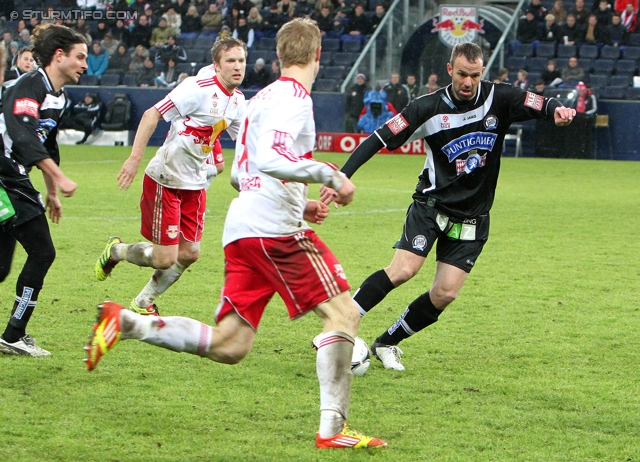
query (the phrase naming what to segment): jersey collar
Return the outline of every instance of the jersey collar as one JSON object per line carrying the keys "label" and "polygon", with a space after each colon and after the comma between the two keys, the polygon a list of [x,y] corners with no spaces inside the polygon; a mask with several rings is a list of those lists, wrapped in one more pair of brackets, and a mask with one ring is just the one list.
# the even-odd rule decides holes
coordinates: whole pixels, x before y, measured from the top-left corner
{"label": "jersey collar", "polygon": [[57,96],[58,96],[63,92],[63,88],[56,92],[55,93],[53,85],[51,82],[46,72],[43,67],[39,67],[37,71],[38,72],[42,75],[47,91]]}
{"label": "jersey collar", "polygon": [[300,87],[304,92],[307,96],[310,96],[309,92],[306,89],[302,84],[295,79],[290,77],[281,76],[278,80],[283,81],[288,81],[292,82]]}
{"label": "jersey collar", "polygon": [[217,74],[213,76],[214,80],[217,85],[226,96],[229,97],[233,94],[231,93],[229,93],[222,83],[219,80]]}

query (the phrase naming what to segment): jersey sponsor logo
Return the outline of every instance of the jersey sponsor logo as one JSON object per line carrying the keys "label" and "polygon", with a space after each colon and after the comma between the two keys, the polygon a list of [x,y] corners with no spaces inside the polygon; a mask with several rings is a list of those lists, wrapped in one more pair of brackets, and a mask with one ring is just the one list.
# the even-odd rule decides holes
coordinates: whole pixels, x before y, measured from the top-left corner
{"label": "jersey sponsor logo", "polygon": [[474,149],[471,153],[467,159],[456,159],[456,171],[458,176],[464,173],[470,174],[472,172],[477,168],[485,166],[486,162],[486,155],[480,156]]}
{"label": "jersey sponsor logo", "polygon": [[451,48],[458,43],[468,41],[474,41],[478,33],[484,34],[484,20],[478,20],[477,7],[451,6],[443,6],[440,7],[439,21],[434,17],[431,32],[439,34],[439,39],[446,45]]}
{"label": "jersey sponsor logo", "polygon": [[396,135],[408,127],[409,125],[405,118],[404,118],[402,114],[398,114],[392,118],[386,124],[395,136]]}
{"label": "jersey sponsor logo", "polygon": [[531,92],[527,92],[525,101],[524,105],[528,107],[532,108],[538,111],[542,110],[543,105],[544,101],[544,97]]}
{"label": "jersey sponsor logo", "polygon": [[57,126],[57,122],[52,119],[42,119],[38,121],[38,125],[36,129],[40,142],[44,143],[53,129]]}
{"label": "jersey sponsor logo", "polygon": [[341,264],[334,264],[334,272],[335,276],[340,278],[344,280],[347,280],[346,275]]}
{"label": "jersey sponsor logo", "polygon": [[498,122],[498,118],[496,116],[492,115],[488,115],[484,120],[484,125],[487,130],[492,130],[497,129]]}
{"label": "jersey sponsor logo", "polygon": [[16,115],[25,114],[35,118],[39,117],[38,116],[39,105],[37,101],[29,98],[24,98],[15,100],[14,105],[14,114]]}
{"label": "jersey sponsor logo", "polygon": [[171,239],[175,239],[178,235],[178,225],[169,225],[166,232],[167,236]]}
{"label": "jersey sponsor logo", "polygon": [[471,115],[463,117],[463,121],[474,119],[476,118],[476,115],[474,114]]}
{"label": "jersey sponsor logo", "polygon": [[493,148],[497,138],[497,134],[493,133],[473,132],[455,139],[444,146],[442,148],[443,153],[448,156],[449,162],[453,162],[456,158],[465,153],[475,150],[482,150],[491,151]]}
{"label": "jersey sponsor logo", "polygon": [[33,293],[33,288],[27,287],[25,286],[23,289],[23,293],[19,300],[18,306],[13,316],[13,317],[17,319],[21,319],[27,307],[32,303],[31,300]]}
{"label": "jersey sponsor logo", "polygon": [[255,177],[244,178],[240,179],[240,184],[239,184],[241,192],[254,190],[262,188],[261,187],[260,177],[257,176]]}
{"label": "jersey sponsor logo", "polygon": [[415,236],[412,242],[412,247],[415,249],[422,251],[424,250],[427,244],[427,240],[425,236],[423,235],[417,235],[419,236]]}
{"label": "jersey sponsor logo", "polygon": [[178,132],[178,135],[185,136],[189,136],[193,138],[194,144],[209,145],[210,143],[213,132],[213,126],[208,126],[204,127],[196,125],[194,126],[187,124],[191,117],[187,116],[184,122],[184,130]]}

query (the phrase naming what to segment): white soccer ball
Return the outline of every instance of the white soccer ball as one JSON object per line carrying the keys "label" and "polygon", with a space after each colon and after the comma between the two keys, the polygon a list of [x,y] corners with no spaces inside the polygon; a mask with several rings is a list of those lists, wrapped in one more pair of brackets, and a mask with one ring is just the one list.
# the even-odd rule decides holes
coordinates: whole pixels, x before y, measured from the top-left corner
{"label": "white soccer ball", "polygon": [[370,352],[369,348],[367,344],[364,340],[357,336],[354,343],[352,359],[351,366],[351,370],[354,376],[362,376],[366,373],[370,366]]}

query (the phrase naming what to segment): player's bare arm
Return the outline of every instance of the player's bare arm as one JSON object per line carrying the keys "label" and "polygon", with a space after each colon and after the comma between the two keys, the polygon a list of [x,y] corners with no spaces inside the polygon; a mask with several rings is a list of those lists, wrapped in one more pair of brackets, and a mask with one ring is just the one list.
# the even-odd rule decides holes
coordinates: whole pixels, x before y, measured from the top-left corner
{"label": "player's bare arm", "polygon": [[572,121],[576,114],[576,110],[572,108],[562,107],[555,108],[554,115],[554,121],[557,126],[565,126],[569,125]]}
{"label": "player's bare arm", "polygon": [[49,158],[46,158],[36,163],[36,166],[42,171],[48,193],[57,196],[56,184],[60,189],[61,194],[66,197],[71,197],[74,193],[77,187],[77,184],[65,176],[63,172],[53,160]]}
{"label": "player's bare arm", "polygon": [[135,137],[130,157],[124,163],[117,177],[119,187],[124,190],[128,189],[136,175],[146,147],[159,122],[162,118],[161,113],[154,107],[150,107],[144,114],[142,118]]}

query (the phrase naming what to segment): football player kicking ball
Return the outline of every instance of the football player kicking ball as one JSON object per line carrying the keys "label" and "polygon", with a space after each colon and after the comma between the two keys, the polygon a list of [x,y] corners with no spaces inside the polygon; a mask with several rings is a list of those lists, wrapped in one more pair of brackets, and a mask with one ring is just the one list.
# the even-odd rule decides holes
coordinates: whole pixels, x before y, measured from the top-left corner
{"label": "football player kicking ball", "polygon": [[384,447],[387,442],[360,434],[347,425],[352,377],[350,363],[360,315],[350,296],[347,280],[336,258],[304,220],[320,224],[328,214],[328,207],[320,202],[307,199],[307,183],[321,183],[336,190],[336,202],[346,206],[353,198],[355,187],[335,166],[314,160],[311,155],[315,140],[312,102],[309,92],[319,68],[321,34],[314,20],[298,18],[285,24],[277,34],[277,51],[282,64],[282,77],[252,97],[239,136],[232,172],[232,181],[240,193],[230,206],[224,228],[225,282],[215,316],[217,324],[215,328],[185,317],[153,317],[137,315],[110,301],[99,307],[99,317],[89,346],[87,363],[89,370],[94,369],[103,354],[113,347],[119,339],[136,339],[179,352],[186,352],[229,364],[236,364],[249,353],[260,321],[267,303],[276,292],[283,298],[292,319],[313,311],[323,320],[324,331],[312,340],[317,353],[317,373],[320,385],[321,418],[316,440],[316,448],[361,448]]}
{"label": "football player kicking ball", "polygon": [[119,237],[111,237],[95,265],[95,276],[100,281],[106,280],[117,263],[124,260],[139,266],[156,268],[146,287],[130,303],[129,309],[140,314],[158,314],[154,301],[179,279],[183,272],[198,259],[206,209],[206,189],[215,175],[223,170],[224,160],[219,149],[215,157],[211,156],[219,147],[218,136],[225,128],[235,140],[246,110],[244,96],[237,88],[244,78],[246,63],[246,46],[240,40],[229,37],[215,42],[211,50],[216,74],[187,78],[162,100],[145,112],[137,132],[131,154],[118,175],[120,189],[127,189],[135,177],[149,139],[162,119],[171,122],[170,131],[165,141],[145,170],[141,208],[142,215],[141,234],[152,243],[124,244]]}

